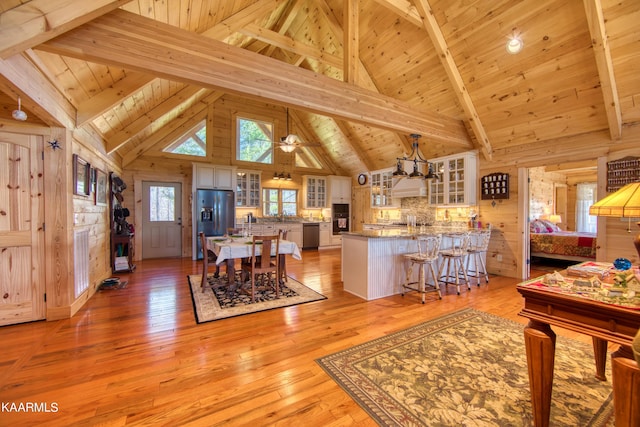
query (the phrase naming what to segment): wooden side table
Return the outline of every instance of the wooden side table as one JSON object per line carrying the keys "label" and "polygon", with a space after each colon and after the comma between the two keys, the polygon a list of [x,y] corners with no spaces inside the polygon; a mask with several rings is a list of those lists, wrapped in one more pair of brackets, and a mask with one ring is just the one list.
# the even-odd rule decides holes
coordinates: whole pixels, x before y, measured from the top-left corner
{"label": "wooden side table", "polygon": [[640,370],[632,355],[631,343],[640,326],[640,311],[568,295],[532,288],[521,284],[516,288],[524,298],[524,307],[519,314],[530,319],[524,331],[535,427],[549,427],[555,348],[555,334],[550,326],[557,326],[591,336],[593,343],[596,366],[596,378],[605,380],[605,368],[608,342],[620,344],[619,350],[612,354],[612,376],[616,426],[640,426]]}

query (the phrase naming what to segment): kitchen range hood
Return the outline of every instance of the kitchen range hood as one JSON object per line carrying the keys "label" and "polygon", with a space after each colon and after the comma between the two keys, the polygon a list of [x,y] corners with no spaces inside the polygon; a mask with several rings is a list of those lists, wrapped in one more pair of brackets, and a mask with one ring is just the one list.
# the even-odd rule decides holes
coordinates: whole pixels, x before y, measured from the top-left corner
{"label": "kitchen range hood", "polygon": [[429,181],[422,179],[414,179],[406,177],[394,177],[392,181],[392,197],[395,198],[418,197],[426,197],[428,194],[428,187]]}

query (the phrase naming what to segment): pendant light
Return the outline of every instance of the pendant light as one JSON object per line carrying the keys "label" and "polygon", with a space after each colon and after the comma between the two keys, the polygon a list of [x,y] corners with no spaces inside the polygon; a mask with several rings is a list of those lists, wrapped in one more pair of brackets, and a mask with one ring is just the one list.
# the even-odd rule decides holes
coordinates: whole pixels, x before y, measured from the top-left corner
{"label": "pendant light", "polygon": [[18,95],[18,108],[17,110],[13,110],[12,115],[12,116],[15,120],[22,121],[26,121],[27,119],[27,114],[23,111],[21,109],[21,99]]}
{"label": "pendant light", "polygon": [[[410,134],[411,138],[413,139],[412,146],[412,150],[410,155],[396,158],[396,170],[391,174],[395,177],[407,177],[413,179],[425,179],[427,180],[438,179],[438,175],[434,171],[433,164],[427,160],[422,158],[419,152],[418,140],[422,136],[418,134]],[[413,162],[413,170],[409,175],[404,169],[404,162],[411,161]],[[423,164],[427,166],[427,176],[419,170],[419,164]]]}

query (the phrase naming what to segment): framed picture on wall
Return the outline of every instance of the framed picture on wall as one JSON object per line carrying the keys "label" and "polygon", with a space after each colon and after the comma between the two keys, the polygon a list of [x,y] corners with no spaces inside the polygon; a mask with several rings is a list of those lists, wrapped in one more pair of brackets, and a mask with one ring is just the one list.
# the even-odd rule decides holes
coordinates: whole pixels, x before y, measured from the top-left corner
{"label": "framed picture on wall", "polygon": [[107,204],[107,193],[108,187],[107,176],[106,172],[99,169],[95,168],[95,204],[103,206]]}
{"label": "framed picture on wall", "polygon": [[89,196],[91,192],[91,165],[83,159],[76,154],[73,154],[73,166],[74,188],[74,194],[84,196]]}

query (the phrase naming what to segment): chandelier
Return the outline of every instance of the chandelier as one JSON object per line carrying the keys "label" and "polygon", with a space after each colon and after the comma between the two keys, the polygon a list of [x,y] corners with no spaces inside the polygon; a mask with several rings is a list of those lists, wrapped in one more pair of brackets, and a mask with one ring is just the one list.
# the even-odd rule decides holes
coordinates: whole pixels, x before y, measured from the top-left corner
{"label": "chandelier", "polygon": [[[410,134],[411,138],[413,139],[412,146],[412,150],[409,156],[399,157],[396,158],[396,170],[391,174],[395,177],[406,177],[414,179],[425,179],[427,180],[438,179],[438,175],[434,171],[434,165],[420,156],[418,144],[418,139],[422,136],[418,134]],[[404,162],[413,160],[413,170],[409,175],[404,169]],[[427,166],[427,174],[422,173],[419,168],[419,164],[423,164]]]}

